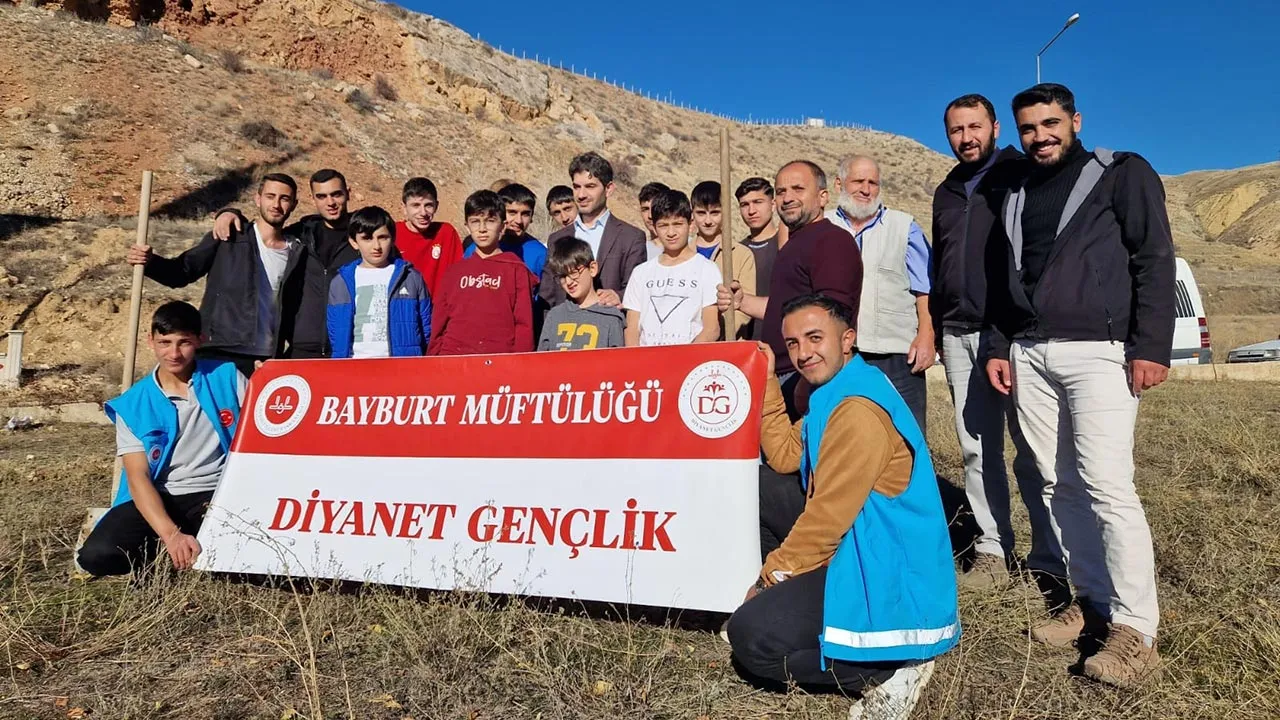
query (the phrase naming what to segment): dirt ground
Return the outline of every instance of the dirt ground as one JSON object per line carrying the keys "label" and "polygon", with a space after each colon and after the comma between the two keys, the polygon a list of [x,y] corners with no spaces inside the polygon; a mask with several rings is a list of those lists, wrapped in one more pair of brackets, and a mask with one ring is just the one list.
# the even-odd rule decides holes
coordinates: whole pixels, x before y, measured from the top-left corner
{"label": "dirt ground", "polygon": [[[207,575],[158,572],[140,581],[69,579],[71,550],[85,507],[105,500],[113,436],[107,427],[65,425],[0,435],[0,660],[6,682],[0,692],[0,718],[314,718],[842,718],[848,703],[843,698],[760,692],[743,683],[730,668],[727,647],[711,630],[717,618],[640,617],[628,607],[607,609],[441,593],[411,593],[384,587],[262,586]],[[1070,673],[1076,654],[1030,645],[1022,632],[1040,610],[1024,590],[961,595],[964,635],[959,647],[945,656],[915,718],[1274,718],[1280,716],[1280,470],[1280,384],[1185,382],[1155,390],[1144,399],[1137,439],[1137,481],[1153,529],[1162,611],[1161,650],[1167,664],[1162,677],[1132,693],[1100,687]],[[940,473],[954,480],[961,468],[944,385],[932,387],[929,437]],[[1018,528],[1025,530],[1025,512],[1017,511]]]}

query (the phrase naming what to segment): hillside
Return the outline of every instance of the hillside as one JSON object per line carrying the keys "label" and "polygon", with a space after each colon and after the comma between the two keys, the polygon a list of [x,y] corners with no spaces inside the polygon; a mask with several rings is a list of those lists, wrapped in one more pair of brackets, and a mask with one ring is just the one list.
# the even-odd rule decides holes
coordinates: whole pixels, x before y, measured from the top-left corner
{"label": "hillside", "polygon": [[[301,179],[323,165],[341,168],[351,180],[354,205],[377,203],[398,212],[400,183],[409,175],[427,174],[442,188],[441,218],[458,223],[464,195],[501,177],[519,178],[540,194],[566,179],[569,158],[587,148],[602,151],[617,168],[618,188],[611,205],[622,218],[637,221],[635,191],[654,179],[682,188],[718,175],[718,131],[732,128],[734,178],[770,174],[785,161],[807,156],[832,171],[839,157],[852,151],[874,155],[883,165],[885,199],[928,223],[932,190],[954,162],[911,139],[876,131],[809,127],[745,126],[644,98],[604,83],[499,52],[442,21],[371,0],[64,0],[33,8],[0,2],[0,222],[0,328],[26,328],[30,364],[107,368],[117,361],[129,272],[117,259],[131,239],[141,169],[155,170],[153,241],[163,252],[176,252],[201,235],[211,209],[248,200],[256,173],[282,169]],[[1280,305],[1280,166],[1273,164],[1233,171],[1198,173],[1168,179],[1169,209],[1179,250],[1197,268],[1218,350],[1275,335]],[[172,297],[199,298],[199,286],[175,294],[148,283],[148,304]],[[534,231],[544,234],[547,220],[540,210]],[[311,211],[305,197],[297,213]]]}

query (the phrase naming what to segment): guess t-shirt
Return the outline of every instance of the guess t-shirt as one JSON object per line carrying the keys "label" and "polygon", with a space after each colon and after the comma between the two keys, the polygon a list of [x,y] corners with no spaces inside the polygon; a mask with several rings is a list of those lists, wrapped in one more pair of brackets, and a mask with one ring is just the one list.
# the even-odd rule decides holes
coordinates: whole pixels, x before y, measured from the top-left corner
{"label": "guess t-shirt", "polygon": [[640,345],[666,345],[690,343],[703,330],[702,309],[716,304],[716,287],[721,281],[721,273],[717,265],[698,253],[676,265],[661,265],[660,257],[637,266],[633,272],[622,301],[626,310],[639,312]]}

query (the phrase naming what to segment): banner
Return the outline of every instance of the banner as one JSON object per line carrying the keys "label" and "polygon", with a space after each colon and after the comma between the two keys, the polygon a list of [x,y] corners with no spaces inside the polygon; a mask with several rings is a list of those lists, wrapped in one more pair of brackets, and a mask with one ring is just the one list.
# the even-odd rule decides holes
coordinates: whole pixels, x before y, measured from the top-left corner
{"label": "banner", "polygon": [[753,343],[734,343],[462,357],[271,361],[253,375],[231,454],[198,538],[203,548],[197,567],[204,570],[342,579],[440,589],[464,589],[730,612],[737,608],[760,567],[758,500],[759,426],[766,362]]}

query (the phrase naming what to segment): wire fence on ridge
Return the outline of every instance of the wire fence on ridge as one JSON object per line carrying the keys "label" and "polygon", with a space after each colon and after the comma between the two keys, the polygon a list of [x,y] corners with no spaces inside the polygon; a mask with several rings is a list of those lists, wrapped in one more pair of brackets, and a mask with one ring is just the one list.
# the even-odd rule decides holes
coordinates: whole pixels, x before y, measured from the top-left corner
{"label": "wire fence on ridge", "polygon": [[499,45],[495,47],[483,40],[481,34],[476,33],[473,39],[512,59],[528,61],[588,79],[598,81],[645,99],[662,103],[681,109],[705,114],[725,120],[748,125],[766,126],[843,128],[866,131],[876,131],[872,126],[858,122],[834,120],[823,117],[806,116],[786,117],[757,117],[750,115],[743,117],[721,112],[702,106],[681,101],[671,91],[655,92],[596,72],[575,63],[565,63],[535,52],[532,57],[525,51]]}

